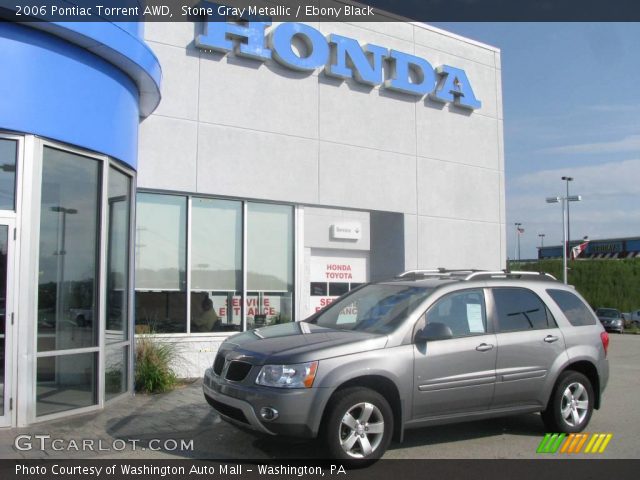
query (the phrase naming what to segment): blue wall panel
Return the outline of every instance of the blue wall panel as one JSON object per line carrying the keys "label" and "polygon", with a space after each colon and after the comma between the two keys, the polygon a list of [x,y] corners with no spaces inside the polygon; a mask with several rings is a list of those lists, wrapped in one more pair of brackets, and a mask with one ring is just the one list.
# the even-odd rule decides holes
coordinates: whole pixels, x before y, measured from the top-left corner
{"label": "blue wall panel", "polygon": [[[112,156],[135,168],[137,156],[137,140],[140,111],[139,83],[122,69],[83,47],[52,34],[27,26],[0,21],[0,129],[35,134]],[[141,71],[152,71],[151,75],[159,90],[160,69],[155,58],[142,41],[125,32],[119,27],[104,23],[96,30],[106,42],[110,25],[119,44],[124,44],[129,36],[137,57],[144,57],[147,51],[146,65]],[[122,62],[127,61],[126,52],[110,50],[121,54]],[[89,23],[80,28],[88,34]]]}

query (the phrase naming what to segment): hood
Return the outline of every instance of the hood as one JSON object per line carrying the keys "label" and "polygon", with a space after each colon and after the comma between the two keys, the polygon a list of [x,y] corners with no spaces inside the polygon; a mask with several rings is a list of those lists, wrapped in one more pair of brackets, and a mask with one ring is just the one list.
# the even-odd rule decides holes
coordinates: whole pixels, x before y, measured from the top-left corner
{"label": "hood", "polygon": [[231,352],[233,357],[242,357],[246,360],[257,365],[270,364],[293,364],[356,353],[383,348],[387,342],[387,336],[354,331],[330,329],[305,322],[292,322],[286,324],[276,325],[245,332],[231,337],[220,346],[220,352],[226,355]]}

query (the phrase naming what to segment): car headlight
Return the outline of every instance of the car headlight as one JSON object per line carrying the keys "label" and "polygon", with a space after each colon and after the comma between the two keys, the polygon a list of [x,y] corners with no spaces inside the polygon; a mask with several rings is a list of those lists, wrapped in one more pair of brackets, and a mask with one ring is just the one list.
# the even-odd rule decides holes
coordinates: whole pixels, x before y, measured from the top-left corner
{"label": "car headlight", "polygon": [[287,388],[311,388],[314,381],[318,365],[318,361],[314,361],[300,364],[286,365],[267,365],[263,366],[258,375],[256,380],[256,384],[272,387]]}

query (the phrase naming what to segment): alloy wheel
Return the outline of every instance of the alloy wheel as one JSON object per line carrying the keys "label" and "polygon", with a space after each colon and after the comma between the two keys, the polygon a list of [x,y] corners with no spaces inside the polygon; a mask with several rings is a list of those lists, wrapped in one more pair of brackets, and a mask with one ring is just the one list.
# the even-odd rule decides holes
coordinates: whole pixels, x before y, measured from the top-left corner
{"label": "alloy wheel", "polygon": [[348,409],[342,419],[339,429],[339,437],[340,445],[345,453],[354,458],[362,458],[367,457],[380,446],[384,433],[384,418],[379,408],[374,404],[367,402],[363,402],[355,405]]}
{"label": "alloy wheel", "polygon": [[566,423],[572,427],[576,427],[583,423],[589,411],[589,398],[587,390],[580,382],[573,382],[567,386],[563,393],[561,407],[561,414]]}

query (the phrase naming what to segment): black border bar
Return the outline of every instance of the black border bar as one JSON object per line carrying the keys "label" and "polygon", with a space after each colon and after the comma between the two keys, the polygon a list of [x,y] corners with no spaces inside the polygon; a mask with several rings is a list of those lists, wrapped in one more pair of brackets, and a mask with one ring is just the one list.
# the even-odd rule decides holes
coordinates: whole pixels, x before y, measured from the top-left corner
{"label": "black border bar", "polygon": [[[187,21],[225,21],[234,15],[203,15],[204,9],[209,8],[216,12],[219,3],[243,10],[243,18],[269,18],[273,21],[349,21],[353,22],[410,20],[420,22],[525,22],[556,21],[571,22],[604,21],[623,22],[640,21],[640,1],[634,0],[365,0],[357,2],[350,0],[117,0],[0,0],[0,18],[21,22],[48,21],[107,21],[111,22],[152,21],[174,22]],[[256,13],[248,16],[250,9]]]}

